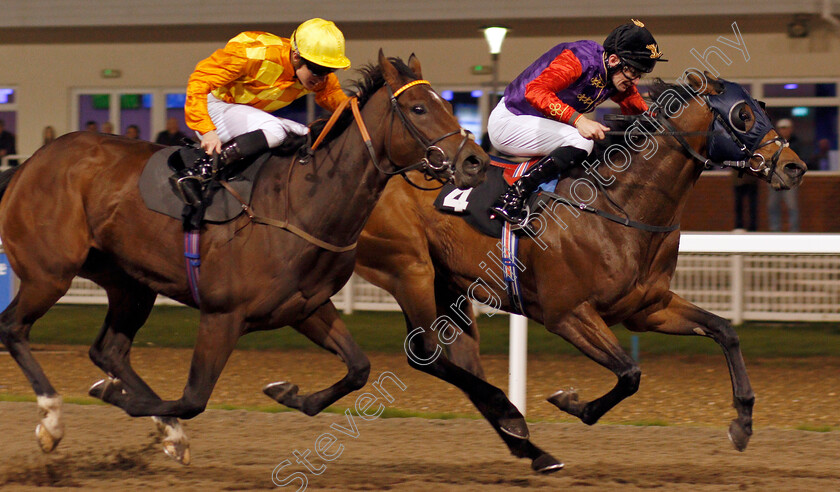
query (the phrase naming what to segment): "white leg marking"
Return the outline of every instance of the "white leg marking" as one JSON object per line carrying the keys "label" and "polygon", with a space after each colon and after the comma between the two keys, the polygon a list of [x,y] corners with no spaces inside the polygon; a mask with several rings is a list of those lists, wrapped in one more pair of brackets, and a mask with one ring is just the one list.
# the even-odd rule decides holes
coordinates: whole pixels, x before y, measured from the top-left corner
{"label": "white leg marking", "polygon": [[64,431],[64,427],[61,410],[62,402],[61,396],[55,396],[51,397],[43,396],[38,396],[37,401],[39,409],[39,415],[41,418],[41,424],[46,430],[55,440],[59,440],[63,437]]}

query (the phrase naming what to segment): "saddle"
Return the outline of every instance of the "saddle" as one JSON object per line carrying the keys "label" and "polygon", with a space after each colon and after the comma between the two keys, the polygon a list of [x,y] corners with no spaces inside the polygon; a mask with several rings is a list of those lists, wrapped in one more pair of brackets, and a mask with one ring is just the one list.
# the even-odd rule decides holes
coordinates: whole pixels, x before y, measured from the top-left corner
{"label": "saddle", "polygon": [[[175,193],[169,182],[169,176],[186,165],[190,165],[203,155],[204,150],[191,147],[166,147],[152,155],[146,164],[139,180],[139,189],[145,204],[151,210],[181,220],[185,204],[179,195]],[[255,179],[262,166],[271,156],[270,151],[254,158],[235,163],[222,171],[218,179],[223,179],[245,202],[249,204]],[[203,221],[214,223],[223,223],[234,219],[244,212],[241,202],[226,189],[221,186],[217,180],[208,185]]]}
{"label": "saddle", "polygon": [[[483,234],[499,239],[501,238],[504,221],[489,218],[489,210],[497,198],[504,192],[508,185],[513,184],[518,178],[521,172],[514,176],[515,170],[520,164],[491,155],[491,164],[486,173],[485,181],[477,187],[460,190],[451,182],[443,186],[433,205],[441,212],[460,216],[470,225]],[[534,193],[525,204],[532,210],[538,210],[540,201],[547,200],[538,193]],[[540,189],[553,191],[558,183],[556,179],[542,185]],[[533,159],[524,164],[528,166],[533,165],[539,159]]]}

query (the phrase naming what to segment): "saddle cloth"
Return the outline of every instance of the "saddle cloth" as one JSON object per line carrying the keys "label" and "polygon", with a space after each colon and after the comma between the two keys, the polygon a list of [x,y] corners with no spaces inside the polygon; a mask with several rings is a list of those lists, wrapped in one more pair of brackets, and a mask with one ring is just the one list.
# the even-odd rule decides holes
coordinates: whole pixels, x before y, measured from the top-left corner
{"label": "saddle cloth", "polygon": [[[150,210],[181,220],[185,204],[175,192],[169,182],[169,177],[175,173],[169,165],[170,159],[181,161],[174,166],[178,168],[185,163],[192,164],[202,154],[204,150],[185,147],[173,147],[163,148],[151,156],[139,178],[139,189],[145,203]],[[240,202],[225,189],[217,185],[209,187],[207,200],[209,204],[205,212],[204,222],[223,223],[235,218],[244,212]],[[232,164],[235,166],[248,165],[241,173],[236,173],[226,180],[246,203],[250,203],[251,193],[256,176],[263,164],[267,161],[271,154],[266,153],[250,161]]]}
{"label": "saddle cloth", "polygon": [[[508,185],[513,183],[517,178],[512,175],[518,164],[492,157],[492,165],[488,168],[485,181],[477,187],[461,190],[451,183],[447,183],[441,190],[434,203],[435,207],[442,212],[460,216],[471,226],[483,234],[499,239],[502,237],[503,219],[489,219],[489,210],[497,198],[504,192]],[[537,193],[533,193],[526,203],[532,210],[536,210],[540,200],[545,200]],[[554,190],[558,180],[554,180],[541,186],[544,189]],[[538,160],[534,159],[527,164],[531,165]]]}

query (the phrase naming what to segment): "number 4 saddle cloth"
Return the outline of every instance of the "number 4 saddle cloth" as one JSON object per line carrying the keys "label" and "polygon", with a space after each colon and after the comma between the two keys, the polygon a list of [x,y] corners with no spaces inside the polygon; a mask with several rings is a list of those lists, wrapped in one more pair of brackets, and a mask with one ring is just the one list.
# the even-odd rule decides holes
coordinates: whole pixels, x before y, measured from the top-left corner
{"label": "number 4 saddle cloth", "polygon": [[[485,182],[475,188],[459,189],[451,182],[444,185],[434,203],[435,207],[442,212],[460,216],[475,229],[486,235],[496,238],[501,238],[504,221],[500,219],[489,219],[489,210],[498,197],[504,192],[508,185],[514,183],[527,168],[537,162],[540,158],[536,158],[521,164],[503,159],[495,156],[491,156],[491,165],[487,170]],[[527,205],[532,210],[538,210],[538,202],[546,199],[535,192],[528,200]],[[553,191],[557,183],[554,179],[540,187]]]}

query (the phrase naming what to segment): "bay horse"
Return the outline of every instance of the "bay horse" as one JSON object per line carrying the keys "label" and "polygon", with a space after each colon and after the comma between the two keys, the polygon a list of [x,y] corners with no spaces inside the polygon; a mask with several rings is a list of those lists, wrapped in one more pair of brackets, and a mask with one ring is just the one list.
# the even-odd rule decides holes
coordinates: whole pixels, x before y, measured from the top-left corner
{"label": "bay horse", "polygon": [[[238,339],[247,333],[290,325],[347,364],[347,375],[331,387],[310,395],[298,395],[298,386],[285,382],[270,384],[263,391],[278,402],[313,415],[366,383],[371,365],[339,318],[331,299],[352,275],[356,252],[354,245],[389,178],[404,169],[430,168],[438,177],[452,175],[457,186],[475,186],[482,181],[489,158],[459,124],[449,105],[422,78],[419,60],[412,54],[407,64],[396,58],[386,58],[380,49],[378,63],[364,68],[354,96],[357,129],[350,111],[345,111],[304,167],[294,157],[273,155],[259,171],[249,205],[253,213],[271,217],[284,216],[305,233],[300,235],[253,221],[244,213],[229,223],[204,225],[201,236],[200,307],[191,296],[184,260],[184,239],[180,221],[147,209],[138,191],[138,179],[151,155],[162,148],[152,143],[87,132],[71,133],[38,150],[25,164],[0,176],[0,236],[21,288],[0,317],[0,338],[29,380],[37,396],[41,419],[36,432],[41,449],[49,453],[62,438],[61,399],[31,352],[28,339],[31,326],[63,295],[76,275],[92,280],[107,290],[107,317],[90,351],[91,360],[110,377],[92,386],[90,393],[134,416],[154,416],[167,434],[164,450],[183,463],[189,462],[189,448],[177,419],[189,419],[203,412],[215,384]],[[158,293],[200,310],[200,320],[188,380],[181,399],[165,402],[132,369],[129,358],[133,338],[148,317]]]}
{"label": "bay horse", "polygon": [[[676,266],[680,234],[678,225],[690,191],[709,161],[708,149],[729,145],[728,136],[745,135],[764,124],[745,160],[731,164],[770,183],[775,190],[797,187],[807,167],[775,132],[763,110],[739,85],[698,72],[685,74],[677,86],[658,82],[651,93],[658,105],[658,117],[645,120],[661,130],[655,133],[640,131],[625,139],[628,161],[574,170],[571,179],[561,180],[554,193],[567,198],[580,191],[574,183],[597,172],[602,183],[601,191],[585,204],[597,210],[624,210],[626,217],[649,228],[632,228],[579,210],[580,203],[567,207],[557,200],[543,210],[538,235],[521,238],[518,257],[523,313],[578,348],[582,353],[614,373],[619,380],[607,394],[588,402],[580,399],[575,391],[558,391],[547,400],[590,426],[639,387],[641,372],[637,363],[623,350],[609,327],[620,322],[632,331],[707,336],[721,345],[730,371],[736,415],[728,431],[735,448],[744,450],[751,434],[753,395],[735,330],[728,321],[695,306],[669,289]],[[499,240],[479,233],[459,217],[440,213],[433,205],[438,192],[413,189],[398,181],[390,182],[360,238],[356,273],[392,294],[403,309],[409,333],[405,346],[410,366],[445,380],[461,389],[496,430],[515,456],[531,458],[533,470],[552,473],[564,465],[531,443],[525,420],[500,389],[486,382],[479,358],[479,332],[469,299],[509,312],[514,310],[503,281],[503,269],[487,257],[498,253]],[[732,102],[720,117],[711,107],[725,91]],[[727,125],[716,131],[707,131],[719,119]],[[443,352],[437,340],[448,346]]]}

